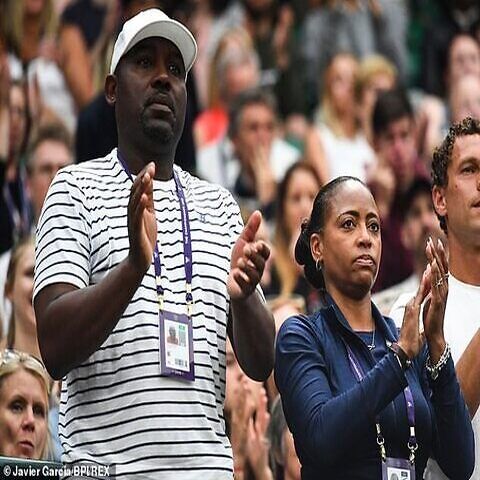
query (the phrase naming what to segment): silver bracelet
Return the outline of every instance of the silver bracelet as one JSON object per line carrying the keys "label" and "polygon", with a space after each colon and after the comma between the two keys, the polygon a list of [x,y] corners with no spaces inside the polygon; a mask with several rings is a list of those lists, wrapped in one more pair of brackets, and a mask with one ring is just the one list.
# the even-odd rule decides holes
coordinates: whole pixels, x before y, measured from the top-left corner
{"label": "silver bracelet", "polygon": [[438,378],[439,374],[442,369],[446,364],[451,355],[451,351],[450,347],[448,343],[446,343],[445,348],[437,363],[432,366],[431,364],[430,353],[427,357],[426,368],[432,380],[436,380]]}

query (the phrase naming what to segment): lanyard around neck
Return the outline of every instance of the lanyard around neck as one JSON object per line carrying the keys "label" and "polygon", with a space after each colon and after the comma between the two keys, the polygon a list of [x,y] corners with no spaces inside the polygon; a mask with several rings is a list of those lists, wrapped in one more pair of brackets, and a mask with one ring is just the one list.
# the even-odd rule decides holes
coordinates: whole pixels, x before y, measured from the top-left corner
{"label": "lanyard around neck", "polygon": [[[415,457],[415,452],[418,447],[415,431],[415,416],[413,395],[409,386],[407,386],[403,391],[405,400],[410,431],[409,438],[407,445],[410,453],[409,458],[410,463],[413,464]],[[356,379],[359,382],[366,376],[357,358],[348,344],[345,342],[349,363]],[[386,459],[386,453],[384,443],[384,438],[382,434],[378,416],[376,418],[376,423],[377,443],[379,446],[382,459],[384,462]]]}
{"label": "lanyard around neck", "polygon": [[[176,192],[179,199],[181,214],[181,218],[183,245],[184,264],[186,283],[186,299],[188,316],[191,317],[192,313],[193,300],[192,289],[192,247],[190,226],[188,210],[184,191],[177,173],[173,168],[173,175],[176,187]],[[156,286],[159,308],[162,312],[164,303],[164,290],[161,284],[161,265],[160,252],[158,246],[158,241],[156,241],[153,256]],[[128,166],[121,153],[117,150],[117,155],[120,162],[129,179],[133,182],[133,178]]]}

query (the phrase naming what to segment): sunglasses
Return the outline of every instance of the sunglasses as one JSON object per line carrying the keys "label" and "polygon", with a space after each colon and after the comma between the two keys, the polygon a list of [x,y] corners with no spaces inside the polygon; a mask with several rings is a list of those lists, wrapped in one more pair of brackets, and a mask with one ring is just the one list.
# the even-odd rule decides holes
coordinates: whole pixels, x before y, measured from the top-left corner
{"label": "sunglasses", "polygon": [[27,353],[11,349],[5,349],[0,352],[0,369],[5,365],[15,362],[26,364],[30,364],[34,368],[41,371],[44,375],[49,376],[42,361],[34,356]]}

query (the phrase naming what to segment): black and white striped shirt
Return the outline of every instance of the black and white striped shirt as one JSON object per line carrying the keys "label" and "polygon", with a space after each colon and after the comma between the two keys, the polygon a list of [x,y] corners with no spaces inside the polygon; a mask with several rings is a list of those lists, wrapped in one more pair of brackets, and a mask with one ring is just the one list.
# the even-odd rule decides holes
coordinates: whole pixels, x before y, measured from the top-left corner
{"label": "black and white striped shirt", "polygon": [[[82,364],[67,374],[62,386],[60,413],[60,437],[64,450],[63,462],[93,461],[105,465],[115,465],[115,472],[120,478],[185,479],[231,479],[233,470],[231,447],[224,428],[223,407],[225,392],[225,344],[229,299],[226,286],[232,247],[242,228],[239,208],[227,190],[200,180],[175,166],[185,193],[190,218],[193,258],[193,323],[195,382],[159,377],[159,337],[158,310],[153,263],[114,330],[100,348]],[[132,183],[123,169],[114,150],[106,157],[66,168],[60,171],[51,186],[40,218],[37,235],[34,296],[50,283],[68,283],[80,288],[99,283],[128,254],[127,207]],[[165,310],[186,314],[185,284],[180,207],[173,180],[154,182],[154,199],[158,229],[158,240],[162,266],[162,283],[165,293]]]}

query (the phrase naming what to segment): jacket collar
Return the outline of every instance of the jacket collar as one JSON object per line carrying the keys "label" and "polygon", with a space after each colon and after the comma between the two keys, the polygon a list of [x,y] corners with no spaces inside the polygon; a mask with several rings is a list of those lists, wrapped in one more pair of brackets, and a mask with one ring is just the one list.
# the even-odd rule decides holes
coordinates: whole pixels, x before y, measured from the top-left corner
{"label": "jacket collar", "polygon": [[[352,328],[330,294],[326,291],[325,296],[325,305],[321,310],[321,312],[329,324],[340,332],[342,336],[351,337],[351,335],[358,336]],[[373,302],[371,302],[372,310],[372,315],[375,322],[376,329],[381,332],[382,332],[388,342],[395,342],[397,339],[397,333],[395,327],[388,324]]]}

